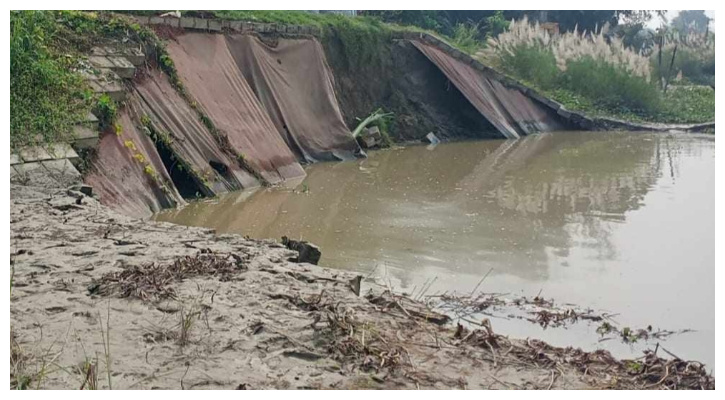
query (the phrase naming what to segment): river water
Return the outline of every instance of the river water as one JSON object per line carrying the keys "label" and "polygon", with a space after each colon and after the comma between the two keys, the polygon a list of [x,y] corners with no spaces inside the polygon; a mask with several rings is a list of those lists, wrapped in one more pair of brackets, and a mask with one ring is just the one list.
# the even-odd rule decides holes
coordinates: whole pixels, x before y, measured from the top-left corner
{"label": "river water", "polygon": [[[552,298],[558,303],[569,303],[614,314],[615,326],[672,330],[695,330],[659,340],[661,346],[682,358],[701,360],[714,370],[714,186],[715,140],[713,135],[626,133],[566,133],[539,134],[518,140],[495,140],[446,143],[434,147],[419,145],[374,152],[366,159],[350,162],[314,164],[307,169],[307,178],[288,187],[235,193],[219,198],[196,202],[184,208],[158,214],[155,219],[182,224],[215,228],[220,233],[238,233],[257,238],[303,238],[322,247],[322,266],[358,271],[407,292],[419,291],[427,283],[434,282],[426,294],[450,292],[469,293],[489,270],[479,290],[520,296]],[[544,328],[529,321],[490,315],[495,332],[516,336],[543,339],[555,345],[607,349],[621,357],[636,357],[659,341],[650,339],[627,345],[618,339],[604,340],[595,330],[601,323],[578,323],[562,328]]]}

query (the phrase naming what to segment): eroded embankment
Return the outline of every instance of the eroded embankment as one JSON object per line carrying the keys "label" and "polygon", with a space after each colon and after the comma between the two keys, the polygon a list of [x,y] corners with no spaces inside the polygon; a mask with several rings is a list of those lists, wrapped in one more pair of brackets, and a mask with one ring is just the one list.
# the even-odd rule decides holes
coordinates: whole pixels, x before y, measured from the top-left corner
{"label": "eroded embankment", "polygon": [[[95,165],[86,181],[97,187],[102,202],[133,216],[148,216],[162,208],[184,203],[185,198],[209,196],[305,176],[300,163],[351,159],[362,152],[349,129],[379,107],[395,116],[389,132],[396,140],[417,140],[431,132],[443,138],[474,137],[519,137],[531,133],[563,129],[569,127],[556,112],[459,59],[422,41],[388,38],[377,45],[379,51],[369,60],[351,55],[349,46],[333,33],[322,35],[320,40],[314,35],[231,30],[216,33],[198,29],[182,29],[177,26],[155,26],[167,44],[165,50],[153,49],[147,68],[141,69],[127,86],[128,98],[122,105],[115,138],[104,134]],[[127,173],[138,194],[129,196],[123,193]],[[155,144],[148,147],[148,138],[137,137],[144,134]]]}
{"label": "eroded embankment", "polygon": [[120,109],[120,118],[113,132],[104,132],[86,182],[96,187],[103,203],[127,214],[140,217],[183,203],[183,198],[218,195],[232,191],[304,177],[300,163],[351,159],[361,152],[344,121],[334,93],[331,75],[321,45],[312,37],[291,39],[274,38],[273,43],[265,43],[258,36],[213,34],[194,32],[176,32],[167,39],[165,74],[155,67],[153,59],[127,86],[128,94]]}
{"label": "eroded embankment", "polygon": [[714,380],[698,362],[663,359],[650,350],[638,360],[617,360],[604,350],[591,353],[569,348],[556,348],[540,341],[511,339],[497,334],[487,320],[476,331],[454,326],[446,317],[430,312],[426,306],[363,281],[361,297],[354,293],[355,277],[348,273],[287,261],[295,253],[274,242],[249,240],[236,235],[217,235],[211,230],[133,219],[119,214],[77,191],[11,186],[11,266],[14,272],[11,299],[11,385],[35,388],[167,388],[539,388],[714,388]]}

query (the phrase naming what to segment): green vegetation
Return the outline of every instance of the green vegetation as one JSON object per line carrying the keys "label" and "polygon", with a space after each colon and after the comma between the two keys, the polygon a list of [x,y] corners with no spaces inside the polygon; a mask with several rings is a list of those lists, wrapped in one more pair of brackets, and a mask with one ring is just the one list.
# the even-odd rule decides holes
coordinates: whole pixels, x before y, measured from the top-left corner
{"label": "green vegetation", "polygon": [[367,17],[359,17],[351,18],[346,16],[333,14],[316,14],[300,11],[265,11],[221,10],[211,12],[217,18],[235,20],[241,20],[264,23],[273,23],[311,26],[321,30],[323,41],[339,41],[342,45],[342,49],[349,68],[353,69],[366,63],[376,62],[381,46],[390,42],[394,30],[406,29],[404,27],[385,23],[377,18]]}
{"label": "green vegetation", "polygon": [[[299,11],[242,11],[220,10],[183,12],[188,15],[260,22],[313,26],[321,30],[321,39],[326,48],[334,47],[347,68],[353,71],[383,64],[381,48],[390,43],[394,31],[435,29],[448,35],[427,31],[467,53],[481,55],[481,49],[486,52],[485,62],[541,91],[573,110],[640,121],[677,122],[701,122],[714,119],[714,92],[700,88],[669,90],[662,94],[657,84],[663,76],[682,74],[683,79],[672,84],[714,84],[714,36],[703,45],[692,45],[691,40],[680,40],[671,72],[667,62],[654,62],[660,55],[655,53],[648,59],[629,54],[627,48],[617,49],[615,44],[605,48],[615,61],[576,49],[605,46],[595,40],[586,41],[576,34],[562,34],[569,42],[558,39],[556,47],[552,37],[533,43],[509,43],[503,47],[495,44],[511,32],[504,31],[512,14],[508,12],[482,12],[467,20],[459,12],[423,11],[416,12],[400,11],[369,12],[367,16],[353,18],[331,14],[315,14]],[[70,139],[72,125],[82,121],[92,108],[101,113],[101,123],[113,127],[116,106],[109,98],[95,98],[76,71],[83,70],[83,57],[93,45],[114,40],[156,44],[158,64],[176,88],[199,114],[200,119],[218,139],[224,142],[223,136],[186,93],[170,58],[154,33],[117,13],[68,11],[12,11],[11,16],[11,147],[17,147]],[[594,20],[609,20],[620,11],[610,15],[587,15],[579,17]],[[672,44],[663,48],[661,58],[666,61],[675,50]],[[134,12],[129,13],[159,14],[155,11]],[[489,37],[488,46],[480,40]],[[621,14],[628,18],[639,15]]]}
{"label": "green vegetation", "polygon": [[[678,123],[704,122],[714,120],[714,91],[704,88],[688,89],[685,96],[675,96],[668,92],[663,94],[655,83],[659,77],[659,72],[653,69],[650,59],[625,48],[616,37],[611,44],[605,40],[602,32],[587,39],[580,33],[564,33],[557,42],[558,48],[554,47],[554,39],[537,26],[520,21],[516,24],[530,26],[533,32],[527,31],[527,41],[520,40],[497,49],[495,43],[506,31],[510,23],[506,18],[516,15],[493,11],[483,12],[476,23],[453,12],[433,11],[386,11],[365,13],[376,17],[365,16],[353,18],[330,14],[314,14],[296,11],[208,11],[216,18],[314,26],[322,30],[323,43],[333,40],[341,44],[343,58],[349,68],[354,70],[362,65],[380,62],[380,46],[390,41],[393,31],[434,29],[440,32],[427,31],[468,54],[487,52],[486,62],[564,104],[567,108],[597,116],[607,116],[642,122],[648,121]],[[615,11],[593,13],[560,12],[552,17],[566,20],[565,26],[573,25],[574,17],[581,19],[586,26],[616,21],[619,17],[636,22],[650,14]],[[708,81],[689,77],[702,76],[689,71],[713,71],[712,79],[714,83],[714,39],[712,57],[691,58],[684,50],[676,60],[676,66],[690,82],[703,83]],[[480,40],[484,31],[490,40],[487,45]],[[396,23],[414,25],[405,26]]]}
{"label": "green vegetation", "polygon": [[363,131],[365,129],[369,127],[377,127],[381,135],[381,139],[380,147],[386,148],[392,146],[393,142],[390,136],[391,126],[394,121],[394,113],[385,113],[382,108],[378,108],[366,118],[360,122],[356,128],[352,132],[353,137],[358,137]]}
{"label": "green vegetation", "polygon": [[[528,15],[534,17],[540,17],[542,12],[534,10],[402,10],[362,11],[365,16],[375,16],[385,22],[413,26],[423,29],[436,31],[452,37],[457,24],[478,24],[480,37],[495,36],[502,32],[511,20],[519,20]],[[572,30],[576,27],[581,30],[591,31],[608,23],[639,24],[650,19],[655,14],[661,15],[662,11],[640,10],[547,10],[545,19],[559,24],[561,31]]]}
{"label": "green vegetation", "polygon": [[92,94],[77,71],[84,69],[82,59],[92,46],[105,41],[120,40],[140,43],[155,37],[151,31],[115,14],[72,11],[11,11],[11,113],[11,148],[66,140],[70,138],[73,125],[83,120],[89,111],[95,106],[110,107],[110,103],[97,104]]}
{"label": "green vegetation", "polygon": [[458,23],[453,30],[453,35],[450,40],[450,44],[469,54],[473,53],[480,47],[480,43],[478,39],[479,29],[478,24],[468,23]]}
{"label": "green vegetation", "polygon": [[102,94],[97,100],[96,104],[94,108],[94,114],[98,117],[100,125],[103,127],[107,127],[112,125],[116,119],[117,113],[117,106],[115,102],[106,94]]}
{"label": "green vegetation", "polygon": [[[637,122],[697,123],[715,121],[715,91],[708,87],[698,86],[689,86],[678,87],[670,87],[667,93],[660,93],[659,109],[648,113],[629,109],[623,106],[613,107],[604,107],[601,103],[569,90],[560,88],[549,90],[540,89],[541,93],[561,103],[569,110],[580,111],[592,117],[612,117],[628,121]],[[537,86],[527,82],[532,88]]]}
{"label": "green vegetation", "polygon": [[497,37],[488,41],[488,47],[479,54],[485,62],[493,65],[503,72],[518,79],[564,105],[567,109],[584,112],[593,116],[606,116],[641,122],[695,123],[714,121],[714,91],[707,87],[672,88],[667,92],[661,91],[659,71],[652,71],[652,59],[624,47],[618,38],[605,39],[603,31],[586,35],[575,31],[552,36],[537,24],[533,26],[525,19],[512,24],[510,29]]}
{"label": "green vegetation", "polygon": [[[675,31],[670,31],[665,34],[666,43],[660,51],[659,47],[653,51],[650,58],[654,77],[660,82],[669,82],[677,84],[715,85],[715,35],[709,33],[701,34],[693,33],[683,36]],[[682,76],[682,81],[676,82],[678,74]]]}
{"label": "green vegetation", "polygon": [[554,54],[543,46],[535,44],[527,45],[519,44],[511,47],[508,51],[502,51],[497,54],[498,59],[493,62],[494,65],[498,65],[503,71],[524,81],[530,84],[535,82],[538,87],[542,89],[549,89],[557,87],[560,72],[557,67],[557,62]]}
{"label": "green vegetation", "polygon": [[579,94],[588,99],[596,99],[596,104],[608,109],[615,110],[619,109],[642,113],[652,113],[660,107],[660,99],[658,90],[642,78],[632,75],[626,69],[603,60],[594,58],[590,56],[586,56],[579,59],[568,62],[566,70],[561,73],[558,80],[562,88]]}
{"label": "green vegetation", "polygon": [[58,140],[69,134],[74,123],[81,120],[90,109],[89,93],[84,86],[81,77],[71,71],[76,59],[72,56],[68,57],[60,47],[60,38],[64,36],[57,22],[50,13],[33,11],[11,11],[11,35],[10,52],[11,56],[10,93],[10,142],[12,148]]}
{"label": "green vegetation", "polygon": [[[172,146],[172,139],[169,133],[157,128],[157,126],[148,115],[142,115],[140,121],[144,127],[145,132],[154,142],[160,154],[167,154],[169,158],[168,162],[172,163],[171,166],[166,165],[170,175],[173,173],[172,168],[174,167],[194,183],[198,189],[202,190],[204,195],[212,193],[210,187],[209,176],[210,172],[203,173],[195,169],[182,157],[177,154]],[[145,159],[142,154],[138,153],[135,144],[131,141],[125,141],[125,146],[132,152],[133,156],[143,167],[144,172],[152,179],[156,181],[165,193],[170,193],[170,189],[168,189],[158,173]]]}
{"label": "green vegetation", "polygon": [[486,38],[495,37],[507,30],[509,25],[509,21],[504,17],[504,12],[499,10],[494,12],[493,14],[485,18],[485,24]]}

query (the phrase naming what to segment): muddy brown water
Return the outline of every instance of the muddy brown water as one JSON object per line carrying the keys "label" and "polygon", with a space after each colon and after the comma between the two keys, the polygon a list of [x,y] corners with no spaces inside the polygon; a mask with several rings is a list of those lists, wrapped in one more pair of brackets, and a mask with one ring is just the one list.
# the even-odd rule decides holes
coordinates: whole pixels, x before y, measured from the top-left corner
{"label": "muddy brown water", "polygon": [[518,140],[493,140],[448,143],[432,147],[419,145],[369,153],[369,158],[352,162],[324,163],[309,166],[306,178],[287,187],[235,193],[219,198],[196,202],[182,209],[159,213],[154,219],[182,224],[215,228],[220,233],[238,233],[257,238],[304,238],[322,247],[322,266],[357,271],[408,292],[420,291],[426,282],[436,279],[427,293],[469,293],[487,272],[493,270],[478,290],[520,296],[553,298],[557,302],[615,314],[612,319],[620,329],[624,327],[695,331],[626,345],[618,339],[605,340],[595,331],[599,324],[582,322],[563,328],[545,328],[504,314],[490,316],[495,331],[517,337],[542,339],[556,345],[609,350],[621,357],[641,356],[641,350],[659,344],[682,358],[699,360],[714,368],[714,175],[715,140],[713,135],[613,133],[556,133],[537,135]]}

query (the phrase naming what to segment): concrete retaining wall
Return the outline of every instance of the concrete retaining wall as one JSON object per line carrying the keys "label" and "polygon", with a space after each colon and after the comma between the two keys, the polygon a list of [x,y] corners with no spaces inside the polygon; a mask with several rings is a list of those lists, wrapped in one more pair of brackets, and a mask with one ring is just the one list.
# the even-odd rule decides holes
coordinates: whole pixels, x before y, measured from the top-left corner
{"label": "concrete retaining wall", "polygon": [[262,23],[243,21],[235,21],[219,19],[208,19],[192,17],[184,17],[180,18],[170,17],[160,17],[132,16],[131,18],[141,25],[165,25],[170,27],[211,32],[259,33],[261,34],[276,33],[294,35],[313,35],[317,36],[322,33],[321,29],[313,26],[280,24],[274,23]]}

